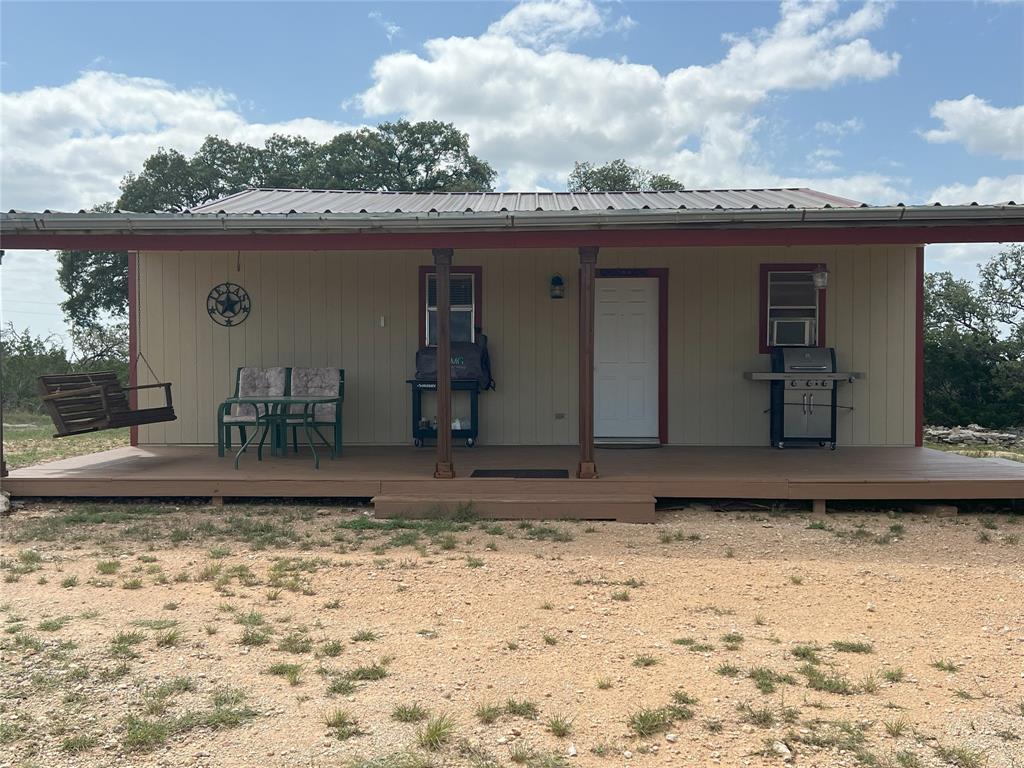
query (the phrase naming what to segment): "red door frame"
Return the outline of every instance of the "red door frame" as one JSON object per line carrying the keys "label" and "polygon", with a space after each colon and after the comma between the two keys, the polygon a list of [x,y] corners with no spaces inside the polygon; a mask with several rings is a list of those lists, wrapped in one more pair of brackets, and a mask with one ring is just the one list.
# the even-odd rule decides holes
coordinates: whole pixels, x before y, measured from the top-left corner
{"label": "red door frame", "polygon": [[668,285],[669,268],[602,268],[596,270],[596,278],[656,278],[658,282],[658,436],[659,444],[667,444],[668,440]]}

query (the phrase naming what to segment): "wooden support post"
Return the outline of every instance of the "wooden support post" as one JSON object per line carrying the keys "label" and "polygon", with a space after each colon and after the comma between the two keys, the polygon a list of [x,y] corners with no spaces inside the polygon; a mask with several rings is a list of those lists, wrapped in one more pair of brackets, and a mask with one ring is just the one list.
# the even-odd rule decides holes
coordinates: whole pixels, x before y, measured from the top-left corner
{"label": "wooden support post", "polygon": [[816,516],[822,516],[827,514],[827,502],[823,499],[816,499],[812,501],[812,514]]}
{"label": "wooden support post", "polygon": [[437,336],[437,457],[434,477],[441,479],[455,478],[452,452],[451,367],[450,318],[450,269],[453,259],[453,249],[432,249],[436,271]]}
{"label": "wooden support post", "polygon": [[579,247],[580,271],[579,321],[579,436],[580,458],[576,476],[582,479],[589,479],[598,477],[594,453],[594,327],[596,263],[599,250],[597,246]]}
{"label": "wooden support post", "polygon": [[[0,477],[6,477],[8,472],[4,454],[3,427],[3,409],[2,405],[3,401],[2,359],[3,357],[2,346],[0,346]],[[0,249],[0,265],[2,265],[4,251]]]}
{"label": "wooden support post", "polygon": [[212,496],[211,499],[210,505],[214,507],[224,507],[224,496]]}

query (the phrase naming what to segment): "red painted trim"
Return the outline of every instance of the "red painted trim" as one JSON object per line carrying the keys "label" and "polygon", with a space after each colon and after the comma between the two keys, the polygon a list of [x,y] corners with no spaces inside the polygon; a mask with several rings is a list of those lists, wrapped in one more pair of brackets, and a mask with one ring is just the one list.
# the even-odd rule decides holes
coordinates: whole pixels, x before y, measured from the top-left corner
{"label": "red painted trim", "polygon": [[609,269],[597,269],[596,278],[657,278],[659,299],[658,316],[658,436],[660,444],[667,444],[668,440],[668,314],[669,310],[668,291],[669,268],[613,268]]}
{"label": "red painted trim", "polygon": [[[821,262],[815,263],[764,263],[760,264],[759,285],[759,298],[758,345],[760,354],[769,354],[771,350],[767,343],[768,276],[770,272],[812,272]],[[826,290],[817,290],[818,317],[817,346],[826,346]]]}
{"label": "red painted trim", "polygon": [[[138,385],[137,366],[139,340],[138,335],[138,313],[139,309],[138,282],[138,254],[134,252],[128,252],[128,307],[129,329],[129,386],[134,387]],[[130,429],[130,446],[138,446],[138,427],[133,425]],[[137,391],[133,389],[129,393],[129,407],[136,410],[138,404]]]}
{"label": "red painted trim", "polygon": [[[436,267],[432,265],[421,265],[419,269],[418,334],[417,346],[422,349],[426,336],[426,285],[427,275],[436,272]],[[483,329],[482,298],[482,266],[460,266],[452,265],[450,272],[452,276],[463,274],[472,274],[474,279],[475,326]]]}
{"label": "red painted trim", "polygon": [[916,253],[916,308],[915,317],[916,323],[915,378],[915,446],[919,447],[923,446],[924,404],[924,247],[918,247]]}
{"label": "red painted trim", "polygon": [[312,233],[224,234],[105,234],[5,233],[3,240],[5,249],[156,250],[199,251],[222,250],[278,251],[340,250],[429,250],[436,248],[490,249],[578,247],[581,242],[601,247],[725,246],[898,244],[989,242],[1024,242],[1024,224],[957,226],[813,227],[682,229],[619,229],[530,231],[515,230],[406,233]]}

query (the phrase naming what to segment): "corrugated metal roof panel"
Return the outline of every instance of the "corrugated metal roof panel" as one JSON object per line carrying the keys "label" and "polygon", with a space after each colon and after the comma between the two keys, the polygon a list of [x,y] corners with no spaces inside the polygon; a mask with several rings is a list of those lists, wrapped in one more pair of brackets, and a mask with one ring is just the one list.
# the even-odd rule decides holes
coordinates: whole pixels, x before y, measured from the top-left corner
{"label": "corrugated metal roof panel", "polygon": [[502,212],[632,210],[674,210],[682,208],[698,210],[765,208],[769,209],[806,208],[811,209],[860,207],[860,202],[805,188],[775,188],[581,193],[565,192],[388,192],[345,190],[251,189],[194,207],[191,213],[266,214],[366,213],[421,212]]}

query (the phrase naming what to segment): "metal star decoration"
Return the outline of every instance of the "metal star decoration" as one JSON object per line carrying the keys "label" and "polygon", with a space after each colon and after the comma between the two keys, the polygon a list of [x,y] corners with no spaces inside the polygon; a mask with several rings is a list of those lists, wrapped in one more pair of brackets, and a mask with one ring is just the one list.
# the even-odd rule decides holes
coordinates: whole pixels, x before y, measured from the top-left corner
{"label": "metal star decoration", "polygon": [[221,326],[230,327],[240,325],[248,316],[251,309],[251,300],[245,289],[234,283],[227,282],[216,286],[210,291],[207,300],[207,310],[212,320]]}

